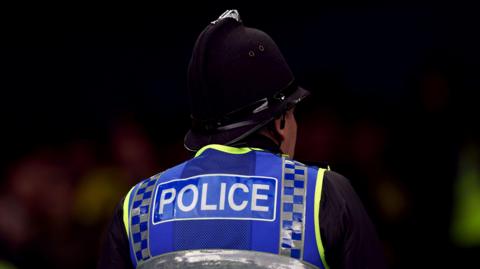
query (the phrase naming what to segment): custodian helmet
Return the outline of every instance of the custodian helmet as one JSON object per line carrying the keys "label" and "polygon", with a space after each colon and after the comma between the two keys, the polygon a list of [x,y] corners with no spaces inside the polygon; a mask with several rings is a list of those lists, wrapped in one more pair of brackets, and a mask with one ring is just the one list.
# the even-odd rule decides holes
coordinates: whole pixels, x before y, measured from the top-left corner
{"label": "custodian helmet", "polygon": [[184,144],[187,149],[195,151],[208,144],[219,144],[230,145],[239,141],[258,130],[296,104],[308,95],[308,91],[298,86],[288,65],[278,47],[269,35],[260,30],[244,26],[236,10],[228,10],[216,20],[210,23],[200,34],[195,44],[188,69],[188,88],[191,101],[191,109],[192,127],[185,136]]}

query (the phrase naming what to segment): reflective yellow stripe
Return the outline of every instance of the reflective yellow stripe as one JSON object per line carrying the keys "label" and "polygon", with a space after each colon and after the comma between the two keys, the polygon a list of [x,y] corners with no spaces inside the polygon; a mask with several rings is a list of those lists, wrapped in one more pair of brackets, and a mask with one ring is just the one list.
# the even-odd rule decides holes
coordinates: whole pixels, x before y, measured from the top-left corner
{"label": "reflective yellow stripe", "polygon": [[123,222],[128,237],[129,235],[129,202],[131,193],[135,187],[136,186],[132,187],[126,196],[123,203]]}
{"label": "reflective yellow stripe", "polygon": [[206,146],[205,146],[199,150],[198,151],[195,155],[195,157],[196,157],[202,154],[205,150],[209,149],[213,149],[224,152],[232,154],[244,154],[249,152],[253,150],[261,150],[263,149],[246,147],[244,148],[237,148],[223,145],[215,144],[211,144]]}
{"label": "reflective yellow stripe", "polygon": [[315,234],[317,247],[322,261],[323,265],[328,269],[329,267],[326,262],[324,249],[321,238],[320,229],[319,217],[320,211],[320,204],[323,184],[323,180],[324,174],[326,170],[321,168],[319,168],[317,176],[315,191],[314,202],[314,216]]}

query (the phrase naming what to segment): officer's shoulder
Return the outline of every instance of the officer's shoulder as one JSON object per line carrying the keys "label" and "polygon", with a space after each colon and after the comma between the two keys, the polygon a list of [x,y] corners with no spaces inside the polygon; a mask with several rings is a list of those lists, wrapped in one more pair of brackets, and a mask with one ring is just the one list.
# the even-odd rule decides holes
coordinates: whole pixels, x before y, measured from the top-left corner
{"label": "officer's shoulder", "polygon": [[170,178],[176,175],[181,174],[181,172],[185,167],[185,166],[188,162],[192,160],[193,159],[190,159],[177,164],[162,171],[156,174],[145,180],[157,180],[161,178]]}
{"label": "officer's shoulder", "polygon": [[329,185],[329,187],[334,188],[341,190],[348,191],[352,190],[352,187],[349,179],[343,175],[335,171],[331,170],[331,169],[327,162],[311,161],[302,161],[299,163],[302,163],[312,169],[317,170],[321,169],[325,169],[324,178],[323,176],[324,185]]}
{"label": "officer's shoulder", "polygon": [[169,178],[173,176],[171,175],[175,175],[180,174],[180,171],[182,171],[187,163],[193,159],[189,159],[175,165],[155,174],[156,175],[151,176],[147,178],[143,179],[137,183],[134,187],[139,186],[142,184],[146,183],[148,181],[156,181],[160,179],[161,177],[164,178]]}
{"label": "officer's shoulder", "polygon": [[343,175],[337,172],[330,170],[326,170],[323,179],[324,183],[324,189],[331,194],[336,193],[340,197],[349,199],[349,197],[355,197],[356,193],[349,179]]}
{"label": "officer's shoulder", "polygon": [[[149,185],[155,185],[150,183],[153,183],[161,176],[163,172],[161,172],[147,178],[142,179],[139,181],[134,185],[133,186],[127,194],[126,197],[130,197],[132,194],[136,193],[139,189],[147,187]],[[137,189],[137,191],[134,190]]]}

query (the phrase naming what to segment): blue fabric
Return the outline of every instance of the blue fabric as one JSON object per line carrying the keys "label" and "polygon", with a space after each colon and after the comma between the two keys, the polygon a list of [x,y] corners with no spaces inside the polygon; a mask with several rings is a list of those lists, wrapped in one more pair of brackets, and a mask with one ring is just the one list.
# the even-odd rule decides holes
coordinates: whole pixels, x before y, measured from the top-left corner
{"label": "blue fabric", "polygon": [[[166,171],[155,181],[149,181],[143,185],[151,186],[155,184],[153,193],[136,189],[131,193],[142,194],[145,199],[150,198],[152,203],[144,209],[137,200],[132,206],[141,210],[151,210],[148,225],[141,223],[139,218],[131,217],[131,225],[139,225],[140,230],[149,232],[148,240],[143,240],[139,233],[131,235],[131,242],[139,243],[142,249],[149,247],[149,255],[155,256],[174,251],[193,249],[207,249],[212,248],[253,250],[278,254],[280,246],[285,244],[280,242],[280,227],[293,227],[293,221],[280,222],[281,206],[285,212],[291,212],[293,219],[306,222],[303,238],[302,231],[292,232],[292,240],[305,240],[304,250],[291,249],[290,257],[302,258],[311,263],[322,267],[315,240],[313,220],[313,203],[315,184],[314,169],[308,169],[308,187],[301,181],[294,180],[293,173],[303,174],[303,170],[297,170],[294,165],[286,164],[285,167],[294,171],[290,174],[285,173],[285,179],[293,182],[293,187],[283,187],[281,182],[283,171],[281,156],[261,151],[253,151],[243,154],[231,154],[208,148],[199,156]],[[145,259],[141,252],[134,252],[131,244],[132,259],[136,268],[137,262]],[[294,195],[295,188],[304,188],[308,191],[306,202],[301,195]],[[307,204],[305,215],[294,211],[294,204],[300,205]],[[293,202],[282,204],[282,195],[292,195]],[[284,247],[292,247],[287,243]]]}
{"label": "blue fabric", "polygon": [[292,187],[285,187],[284,190],[284,194],[289,195],[293,195],[294,193],[294,188]]}
{"label": "blue fabric", "polygon": [[299,259],[300,257],[300,250],[296,249],[292,249],[291,252],[291,257]]}
{"label": "blue fabric", "polygon": [[303,181],[299,181],[295,180],[294,183],[294,187],[297,188],[304,188],[304,183]]}

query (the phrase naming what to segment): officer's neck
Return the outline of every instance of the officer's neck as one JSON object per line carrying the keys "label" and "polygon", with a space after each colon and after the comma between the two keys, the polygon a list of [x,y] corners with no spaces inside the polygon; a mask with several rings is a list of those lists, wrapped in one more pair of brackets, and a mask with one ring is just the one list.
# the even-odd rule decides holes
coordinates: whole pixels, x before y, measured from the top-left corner
{"label": "officer's neck", "polygon": [[277,153],[281,153],[280,146],[271,138],[259,133],[256,133],[230,146],[239,147],[245,147],[260,148],[271,152],[277,154]]}

